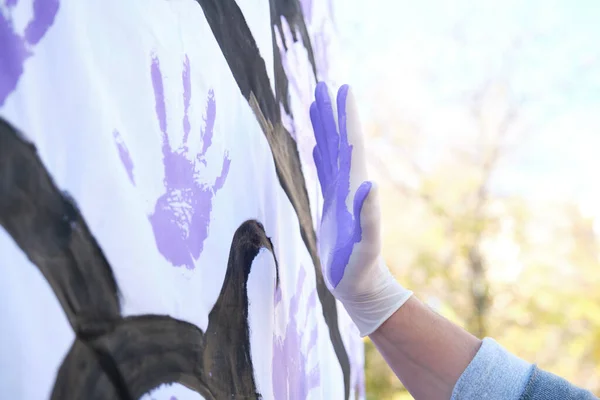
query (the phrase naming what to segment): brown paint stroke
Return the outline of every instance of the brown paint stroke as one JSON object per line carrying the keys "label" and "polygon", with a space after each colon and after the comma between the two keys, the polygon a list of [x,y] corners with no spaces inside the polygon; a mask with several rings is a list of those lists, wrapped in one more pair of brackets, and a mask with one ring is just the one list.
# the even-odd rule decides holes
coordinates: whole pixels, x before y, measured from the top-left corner
{"label": "brown paint stroke", "polygon": [[[74,202],[56,187],[33,146],[12,126],[0,117],[0,223],[27,256],[42,272],[58,298],[77,337],[58,372],[52,395],[52,399],[136,399],[162,384],[181,383],[208,399],[260,399],[254,380],[249,338],[247,281],[254,258],[263,247],[274,254],[272,244],[260,223],[252,220],[243,222],[234,234],[224,281],[219,297],[210,313],[206,334],[194,325],[166,316],[146,315],[123,318],[120,314],[118,290],[111,268]],[[278,265],[275,259],[278,284]]]}
{"label": "brown paint stroke", "polygon": [[[342,370],[345,394],[345,398],[349,398],[350,368],[349,358],[342,340],[338,323],[337,305],[335,299],[326,286],[323,277],[316,244],[316,236],[313,227],[308,196],[296,143],[282,124],[279,104],[272,90],[264,61],[244,17],[235,0],[196,0],[201,7],[242,94],[248,101],[268,141],[273,157],[279,182],[295,210],[299,220],[301,236],[312,258],[316,279],[318,296],[322,306],[324,318],[328,327],[331,341]],[[275,59],[277,61],[279,49],[274,45]]]}
{"label": "brown paint stroke", "polygon": [[203,336],[201,330],[194,325],[165,316],[146,315],[126,318],[117,321],[111,329],[95,337],[83,339],[78,336],[59,370],[52,394],[52,400],[67,399],[137,399],[162,384],[178,382],[201,394],[207,400],[219,398],[210,389],[204,378],[202,358],[203,348]]}
{"label": "brown paint stroke", "polygon": [[40,270],[56,294],[72,326],[77,330],[94,330],[95,321],[109,321],[121,316],[116,282],[107,261],[72,200],[56,188],[37,154],[35,147],[5,121],[0,118],[0,223],[28,257]]}

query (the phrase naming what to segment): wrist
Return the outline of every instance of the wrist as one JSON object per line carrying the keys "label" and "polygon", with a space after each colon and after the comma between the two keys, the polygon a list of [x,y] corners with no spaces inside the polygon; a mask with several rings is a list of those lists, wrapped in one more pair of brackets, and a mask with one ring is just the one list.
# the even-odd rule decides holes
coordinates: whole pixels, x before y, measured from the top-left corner
{"label": "wrist", "polygon": [[449,399],[457,381],[477,353],[481,345],[481,341],[436,313],[413,296],[372,334],[370,338],[408,390],[415,398],[438,399]]}

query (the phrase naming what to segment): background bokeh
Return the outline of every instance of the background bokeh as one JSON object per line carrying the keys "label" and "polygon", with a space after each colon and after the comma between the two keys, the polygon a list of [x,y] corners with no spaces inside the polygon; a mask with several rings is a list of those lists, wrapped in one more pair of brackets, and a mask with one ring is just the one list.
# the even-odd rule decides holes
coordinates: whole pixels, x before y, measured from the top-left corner
{"label": "background bokeh", "polygon": [[[400,282],[441,313],[480,337],[491,336],[517,355],[600,395],[600,156],[600,24],[600,5],[595,1],[463,1],[427,0],[421,1],[379,0],[368,3],[348,0],[330,0],[342,52],[335,66],[337,75],[355,87],[367,136],[371,172],[382,188],[386,260]],[[411,399],[370,343],[366,341],[366,372],[368,399]]]}

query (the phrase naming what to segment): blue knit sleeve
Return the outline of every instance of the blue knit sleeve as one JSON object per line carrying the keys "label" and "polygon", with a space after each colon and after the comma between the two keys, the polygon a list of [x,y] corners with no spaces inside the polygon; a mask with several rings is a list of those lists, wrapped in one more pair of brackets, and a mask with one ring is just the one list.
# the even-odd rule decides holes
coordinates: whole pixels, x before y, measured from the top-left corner
{"label": "blue knit sleeve", "polygon": [[598,399],[588,391],[575,387],[562,378],[541,370],[535,366],[513,355],[507,351],[491,338],[485,338],[479,351],[458,380],[453,391],[452,400],[558,400],[568,399],[579,400]]}
{"label": "blue knit sleeve", "polygon": [[536,368],[533,372],[531,377],[520,400],[557,400],[561,399],[574,400],[594,400],[598,398],[588,391],[574,386],[564,379],[558,376]]}

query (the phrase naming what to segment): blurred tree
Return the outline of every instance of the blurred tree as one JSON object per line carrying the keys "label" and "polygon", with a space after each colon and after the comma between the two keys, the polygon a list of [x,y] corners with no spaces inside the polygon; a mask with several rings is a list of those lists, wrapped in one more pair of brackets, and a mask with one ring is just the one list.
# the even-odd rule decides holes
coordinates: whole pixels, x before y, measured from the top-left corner
{"label": "blurred tree", "polygon": [[[598,235],[592,219],[583,217],[575,204],[526,198],[517,193],[502,193],[494,189],[494,176],[501,171],[507,158],[531,130],[526,114],[527,102],[511,90],[509,61],[505,67],[475,88],[452,112],[460,118],[449,123],[442,135],[423,130],[420,121],[411,119],[399,111],[369,125],[370,140],[367,148],[374,178],[380,183],[384,226],[384,252],[388,263],[402,283],[411,288],[433,308],[479,337],[492,336],[514,353],[579,385],[600,393],[600,281]],[[366,370],[368,398],[410,398],[371,344],[366,342]],[[513,48],[518,49],[523,41],[515,41]],[[504,58],[510,61],[512,52]]]}
{"label": "blurred tree", "polygon": [[[508,138],[514,138],[519,122],[518,118],[520,102],[512,98],[506,84],[500,81],[492,80],[486,82],[472,94],[467,107],[471,121],[471,132],[464,137],[461,143],[452,143],[452,151],[446,161],[426,172],[413,160],[408,159],[408,168],[417,182],[411,186],[405,180],[397,179],[398,174],[390,169],[399,162],[397,156],[392,160],[373,155],[376,171],[383,175],[383,180],[409,198],[417,198],[436,221],[431,222],[444,233],[440,240],[447,242],[443,251],[427,249],[417,254],[417,264],[425,264],[433,279],[442,273],[443,285],[449,290],[444,300],[454,308],[459,304],[452,304],[458,293],[469,293],[470,298],[465,323],[468,329],[480,338],[487,335],[487,314],[491,303],[485,255],[481,251],[481,244],[486,235],[494,231],[497,218],[490,213],[490,204],[494,199],[490,192],[492,176],[508,146]],[[456,281],[457,274],[467,278],[460,283]]]}
{"label": "blurred tree", "polygon": [[381,357],[373,343],[368,338],[365,342],[365,378],[368,383],[368,387],[367,400],[389,399],[400,398],[408,399],[412,398],[397,378],[390,371],[385,362],[383,362]]}

